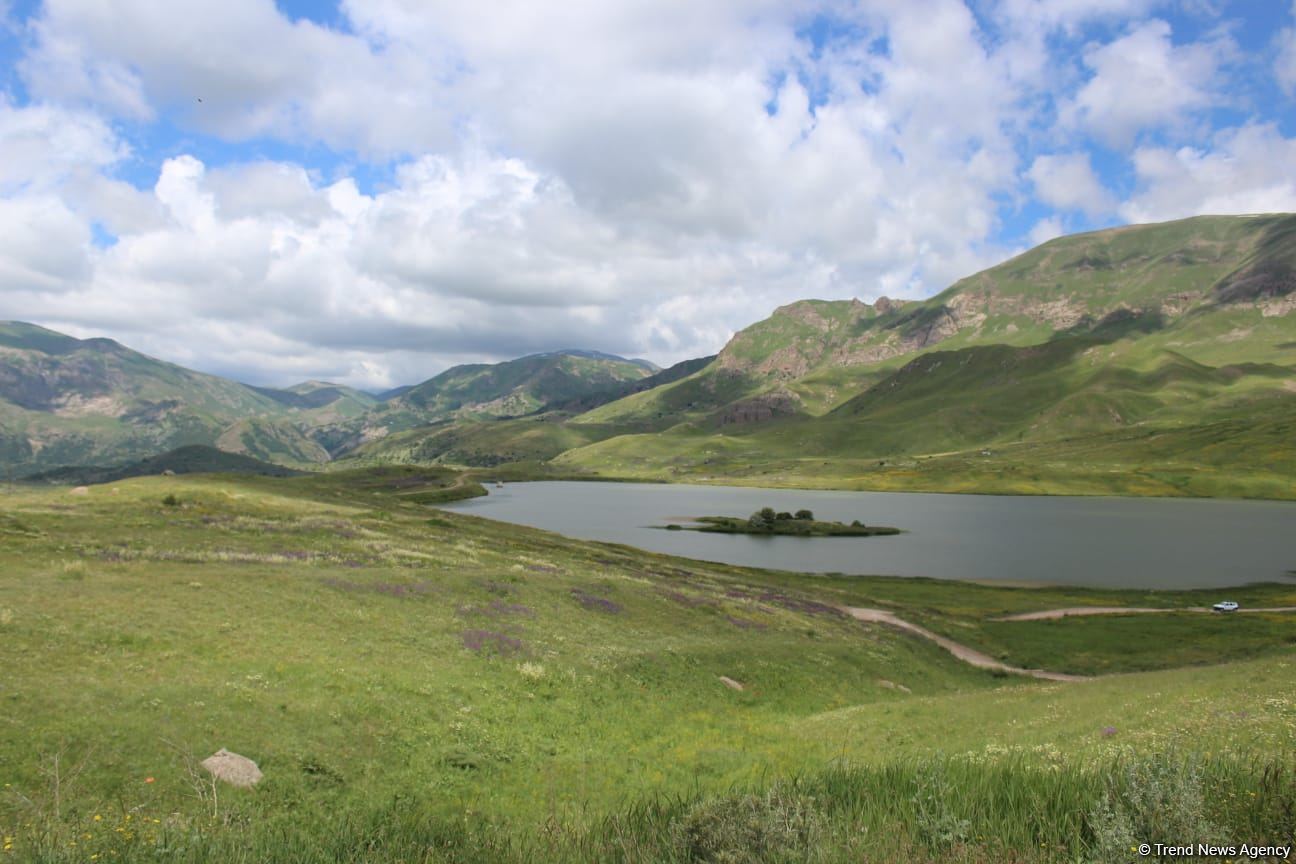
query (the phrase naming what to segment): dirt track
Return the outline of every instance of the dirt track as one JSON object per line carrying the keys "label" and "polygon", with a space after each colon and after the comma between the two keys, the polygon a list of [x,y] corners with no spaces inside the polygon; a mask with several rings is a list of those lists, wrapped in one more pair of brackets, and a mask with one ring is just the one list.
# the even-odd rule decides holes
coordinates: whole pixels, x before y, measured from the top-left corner
{"label": "dirt track", "polygon": [[[1017,621],[1052,620],[1072,616],[1145,614],[1180,612],[1208,613],[1214,611],[1208,607],[1155,608],[1140,607],[1069,607],[1019,614],[992,619],[998,621]],[[1296,606],[1264,607],[1238,609],[1236,613],[1257,613],[1296,612]]]}
{"label": "dirt track", "polygon": [[959,659],[975,667],[1055,681],[1085,681],[1087,677],[1036,669],[1025,669],[1007,665],[979,651],[904,620],[889,611],[854,607],[843,607],[844,611],[859,621],[884,624],[932,641]]}

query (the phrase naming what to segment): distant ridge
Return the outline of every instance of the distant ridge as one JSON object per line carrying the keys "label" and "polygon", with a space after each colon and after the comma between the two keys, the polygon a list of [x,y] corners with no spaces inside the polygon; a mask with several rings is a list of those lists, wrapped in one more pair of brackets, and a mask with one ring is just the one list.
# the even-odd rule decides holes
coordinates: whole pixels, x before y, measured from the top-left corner
{"label": "distant ridge", "polygon": [[189,445],[152,457],[123,465],[108,467],[64,467],[23,477],[23,482],[75,485],[93,485],[114,482],[134,477],[160,475],[168,471],[177,475],[199,473],[236,473],[278,477],[298,476],[304,473],[237,454],[230,453],[205,445]]}
{"label": "distant ridge", "polygon": [[64,467],[83,472],[86,466],[122,466],[186,445],[206,445],[266,462],[305,467],[327,462],[388,433],[458,418],[487,418],[528,414],[554,398],[569,398],[652,375],[657,367],[645,360],[628,360],[600,352],[569,349],[498,363],[454,367],[421,384],[399,387],[376,395],[326,381],[308,381],[283,388],[253,386],[198,372],[141,354],[107,338],[78,339],[28,322],[0,322],[0,467],[22,474]]}

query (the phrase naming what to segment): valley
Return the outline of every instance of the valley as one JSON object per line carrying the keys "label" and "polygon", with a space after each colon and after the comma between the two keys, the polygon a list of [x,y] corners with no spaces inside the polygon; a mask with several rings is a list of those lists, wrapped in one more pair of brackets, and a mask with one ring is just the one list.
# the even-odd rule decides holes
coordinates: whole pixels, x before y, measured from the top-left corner
{"label": "valley", "polygon": [[900,0],[487,2],[432,0],[0,1],[0,864],[1145,864],[1296,863],[1296,0]]}
{"label": "valley", "polygon": [[[800,300],[736,333],[719,353],[667,367],[579,349],[455,367],[421,383],[374,394],[318,380],[283,388],[245,385],[152,359],[110,340],[73,338],[27,323],[0,326],[0,644],[8,674],[0,684],[0,861],[114,861],[619,862],[891,861],[1047,864],[1121,861],[1131,836],[1166,842],[1292,837],[1296,596],[1288,525],[1296,491],[1295,216],[1199,218],[1057,238],[923,301]],[[659,530],[704,513],[741,528],[766,506],[829,534],[855,521],[902,531],[863,538]],[[199,764],[222,747],[255,761],[264,778],[251,790],[217,784]],[[1227,598],[1246,614],[1202,613]]]}
{"label": "valley", "polygon": [[[1062,237],[957,283],[928,301],[800,301],[737,333],[718,355],[664,369],[595,352],[563,351],[498,364],[456,367],[418,385],[375,396],[316,381],[283,390],[248,387],[153,361],[105,340],[76,340],[26,325],[8,325],[0,384],[0,443],[11,471],[122,463],[186,443],[201,443],[293,468],[328,469],[380,464],[428,464],[506,470],[514,476],[569,476],[821,488],[1046,494],[1296,498],[1296,457],[1290,442],[1296,420],[1295,216],[1205,217]],[[39,394],[62,388],[57,404]]]}

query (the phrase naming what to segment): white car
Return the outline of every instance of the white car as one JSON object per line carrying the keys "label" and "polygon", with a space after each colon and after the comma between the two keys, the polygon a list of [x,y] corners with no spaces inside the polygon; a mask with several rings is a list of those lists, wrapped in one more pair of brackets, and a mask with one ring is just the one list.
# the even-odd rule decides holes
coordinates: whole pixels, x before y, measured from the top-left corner
{"label": "white car", "polygon": [[1217,612],[1233,612],[1239,610],[1239,604],[1232,601],[1222,601],[1213,605],[1212,609]]}

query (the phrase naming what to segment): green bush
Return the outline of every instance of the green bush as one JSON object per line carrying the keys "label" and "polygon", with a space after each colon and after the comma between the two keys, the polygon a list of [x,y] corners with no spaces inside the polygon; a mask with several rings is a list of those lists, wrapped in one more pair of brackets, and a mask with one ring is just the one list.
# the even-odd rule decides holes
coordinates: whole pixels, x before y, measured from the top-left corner
{"label": "green bush", "polygon": [[812,511],[808,509],[801,509],[795,512],[795,519],[806,521],[814,521],[814,515]]}
{"label": "green bush", "polygon": [[930,850],[944,850],[967,840],[971,830],[971,822],[959,814],[954,808],[955,788],[948,775],[945,762],[931,762],[918,767],[915,774],[915,791],[911,799],[915,816],[915,833],[918,840]]}
{"label": "green bush", "polygon": [[163,498],[161,503],[167,507],[177,507],[181,506],[181,501],[173,494],[169,494]]}
{"label": "green bush", "polygon": [[1127,860],[1139,844],[1195,845],[1200,842],[1215,842],[1226,834],[1207,818],[1201,761],[1196,757],[1182,759],[1164,756],[1131,760],[1122,764],[1114,773],[1107,791],[1088,819],[1093,835],[1091,861],[1106,862]]}
{"label": "green bush", "polygon": [[763,794],[732,795],[697,803],[681,818],[672,823],[671,836],[676,851],[684,861],[711,864],[776,864],[780,862],[803,862],[809,859],[823,832],[825,820],[812,798],[786,785],[776,785]]}

